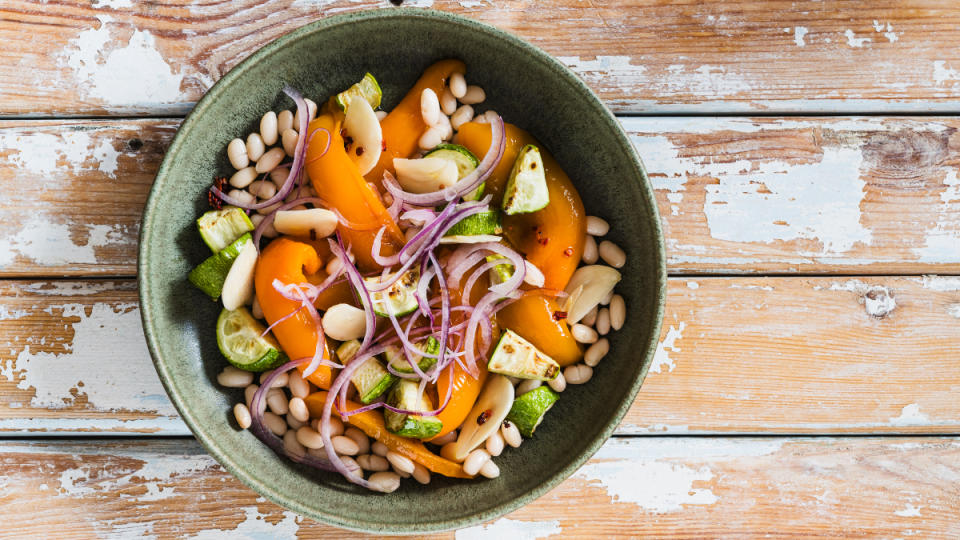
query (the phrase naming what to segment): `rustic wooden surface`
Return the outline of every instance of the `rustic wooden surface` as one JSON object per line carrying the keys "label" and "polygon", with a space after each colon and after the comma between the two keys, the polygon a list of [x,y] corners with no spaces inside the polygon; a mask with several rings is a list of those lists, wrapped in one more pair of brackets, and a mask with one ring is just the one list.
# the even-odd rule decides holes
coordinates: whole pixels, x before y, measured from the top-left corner
{"label": "rustic wooden surface", "polygon": [[[960,532],[960,265],[960,52],[960,10],[951,2],[650,2],[407,0],[408,5],[456,11],[506,29],[544,48],[583,77],[618,115],[650,172],[663,221],[670,274],[666,317],[654,366],[617,435],[573,477],[538,501],[504,518],[437,538],[656,537],[798,537],[957,538]],[[0,509],[5,517],[0,537],[188,537],[355,537],[269,504],[223,471],[190,437],[157,381],[142,338],[134,279],[139,216],[158,164],[183,114],[220,76],[260,46],[305,23],[333,13],[391,5],[385,0],[310,0],[250,2],[10,1],[0,6],[0,220],[6,231],[0,238]]]}

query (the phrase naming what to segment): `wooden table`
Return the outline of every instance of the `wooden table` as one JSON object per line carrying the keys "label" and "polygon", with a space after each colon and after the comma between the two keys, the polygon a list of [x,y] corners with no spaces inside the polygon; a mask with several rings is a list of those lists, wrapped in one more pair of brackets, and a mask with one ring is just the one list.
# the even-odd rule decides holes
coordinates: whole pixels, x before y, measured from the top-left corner
{"label": "wooden table", "polygon": [[[499,520],[455,533],[456,539],[642,536],[664,537],[845,536],[956,538],[960,535],[960,124],[960,10],[955,2],[635,2],[416,0],[408,4],[459,12],[513,32],[550,52],[582,76],[619,116],[649,169],[661,210],[671,274],[663,332],[654,367],[616,436],[574,476],[532,504]],[[391,4],[372,0],[311,0],[252,2],[5,1],[0,9],[0,278],[0,537],[114,537],[157,536],[360,537],[297,516],[260,498],[221,469],[192,438],[163,393],[143,342],[134,276],[140,212],[160,159],[182,116],[215,80],[258,47],[307,22],[335,13]]]}

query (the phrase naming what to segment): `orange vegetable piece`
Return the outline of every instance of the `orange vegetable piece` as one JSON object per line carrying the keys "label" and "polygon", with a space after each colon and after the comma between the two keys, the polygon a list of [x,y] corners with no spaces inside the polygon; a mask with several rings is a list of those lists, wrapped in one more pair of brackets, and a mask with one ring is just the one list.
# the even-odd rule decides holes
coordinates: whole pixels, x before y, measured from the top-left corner
{"label": "orange vegetable piece", "polygon": [[453,381],[451,398],[446,407],[437,416],[443,424],[440,432],[428,441],[445,435],[461,425],[474,405],[487,378],[488,374],[485,361],[478,361],[479,377],[475,378],[466,371],[456,362],[444,369],[437,381],[437,403],[441,403],[445,397],[450,379],[449,371],[453,370]]}
{"label": "orange vegetable piece", "polygon": [[499,311],[496,316],[499,325],[512,330],[531,343],[562,366],[574,364],[582,359],[583,353],[579,345],[573,337],[565,318],[557,318],[553,316],[560,308],[554,299],[546,295],[533,294],[524,297]]}
{"label": "orange vegetable piece", "polygon": [[[363,431],[368,436],[386,445],[389,449],[402,455],[420,464],[435,473],[454,478],[474,478],[464,472],[461,465],[432,453],[419,440],[411,439],[393,434],[386,429],[382,413],[376,409],[351,415],[345,421]],[[322,416],[323,408],[329,392],[321,391],[310,394],[304,400],[312,417],[318,418]],[[362,406],[351,401],[347,401],[347,411],[352,411]],[[333,407],[333,414],[337,414],[337,408]]]}
{"label": "orange vegetable piece", "polygon": [[[317,272],[321,266],[321,260],[312,246],[285,238],[278,238],[270,243],[261,253],[255,272],[255,287],[257,298],[266,319],[271,324],[297,309],[301,304],[283,297],[273,286],[273,281],[277,279],[286,284],[293,283],[302,283],[308,280],[306,276]],[[314,322],[305,310],[300,310],[293,316],[274,327],[272,331],[284,351],[292,360],[314,356],[319,339],[322,343],[324,358],[330,359],[325,340],[321,340],[317,334]],[[322,388],[329,388],[332,378],[331,368],[321,365],[308,377],[309,381]]]}
{"label": "orange vegetable piece", "polygon": [[[499,205],[513,164],[519,151],[527,144],[536,144],[542,155],[550,200],[548,207],[536,212],[504,217],[504,232],[510,242],[545,274],[545,288],[560,290],[564,288],[578,265],[582,254],[586,230],[586,216],[582,201],[572,182],[549,152],[527,132],[510,124],[506,124],[506,146],[503,159],[486,182],[486,192],[494,195],[493,204]],[[471,123],[463,124],[459,131],[457,141],[478,156],[484,156],[490,145],[490,125]]]}
{"label": "orange vegetable piece", "polygon": [[439,61],[428,67],[398,105],[393,108],[381,123],[385,148],[376,166],[366,175],[366,179],[381,187],[384,169],[394,173],[393,158],[408,158],[418,150],[418,141],[427,128],[422,119],[420,103],[423,90],[429,87],[440,97],[445,89],[448,78],[455,72],[466,73],[466,65],[460,60],[449,59]]}
{"label": "orange vegetable piece", "polygon": [[[319,116],[309,124],[308,133],[313,134],[308,142],[305,166],[317,194],[361,230],[353,229],[341,223],[338,228],[346,243],[351,245],[358,265],[363,271],[374,271],[382,268],[372,259],[371,251],[374,238],[379,228],[386,226],[381,252],[384,256],[392,254],[405,243],[402,233],[385,208],[378,194],[371,188],[360,174],[358,168],[345,151],[343,138],[340,132],[340,122],[331,115],[324,114]],[[332,139],[325,153],[328,137],[320,129],[326,129]]]}

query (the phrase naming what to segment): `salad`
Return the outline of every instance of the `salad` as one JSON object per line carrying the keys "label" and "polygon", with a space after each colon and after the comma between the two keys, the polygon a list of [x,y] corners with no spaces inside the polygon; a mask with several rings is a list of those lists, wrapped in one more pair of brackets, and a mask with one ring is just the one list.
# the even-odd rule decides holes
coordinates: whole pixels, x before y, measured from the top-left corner
{"label": "salad", "polygon": [[218,347],[229,364],[216,377],[220,386],[244,389],[245,399],[233,408],[236,424],[291,461],[342,474],[349,481],[377,492],[392,492],[408,477],[427,484],[434,473],[454,478],[497,477],[500,473],[495,458],[534,434],[568,385],[586,383],[611,346],[606,335],[624,326],[625,302],[614,290],[627,256],[614,242],[601,239],[610,231],[606,220],[587,215],[576,188],[548,151],[523,129],[507,123],[494,111],[478,112],[486,98],[482,87],[466,84],[464,62],[445,59],[430,66],[400,102],[388,112],[380,110],[382,93],[376,78],[367,72],[357,84],[317,104],[288,86],[284,91],[297,108],[263,114],[258,131],[230,141],[225,151],[234,172],[215,181],[208,194],[212,208],[197,219],[199,234],[213,253],[189,273],[189,281],[223,306],[215,326]]}

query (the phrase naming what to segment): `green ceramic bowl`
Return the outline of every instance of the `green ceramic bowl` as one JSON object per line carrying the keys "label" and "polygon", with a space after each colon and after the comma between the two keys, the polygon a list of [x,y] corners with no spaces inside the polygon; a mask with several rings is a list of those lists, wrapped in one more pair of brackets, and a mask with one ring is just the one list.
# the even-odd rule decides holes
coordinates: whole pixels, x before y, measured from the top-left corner
{"label": "green ceramic bowl", "polygon": [[[144,328],[157,371],[175,406],[201,443],[229,471],[260,494],[303,515],[344,528],[374,532],[414,533],[459,528],[494,518],[536,499],[576,471],[609,437],[633,401],[651,361],[659,331],[665,288],[664,250],[653,193],[641,163],[615,118],[577,77],[546,53],[511,35],[472,20],[436,11],[398,8],[327,17],[268,44],[228,73],[203,97],[179,129],[160,168],[144,212],[140,242],[139,283]],[[230,171],[224,151],[228,140],[255,130],[264,111],[294,107],[280,92],[286,82],[317,101],[355,82],[366,70],[375,73],[383,87],[385,109],[396,103],[428,64],[450,56],[465,60],[469,81],[485,88],[488,106],[535,135],[555,156],[579,188],[589,214],[602,216],[612,224],[610,236],[629,255],[620,289],[629,309],[626,326],[611,337],[612,349],[587,385],[568,387],[533,439],[497,458],[502,474],[495,480],[457,481],[435,476],[426,487],[407,480],[395,494],[375,495],[357,488],[336,475],[305,468],[280,459],[250,433],[236,429],[230,408],[243,399],[242,392],[218,388],[214,377],[225,364],[217,349],[213,327],[220,307],[186,282],[187,272],[209,254],[193,222],[207,208],[206,191],[214,176]]]}

